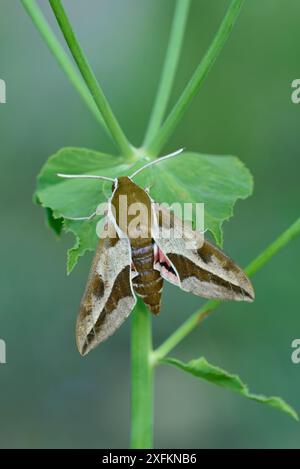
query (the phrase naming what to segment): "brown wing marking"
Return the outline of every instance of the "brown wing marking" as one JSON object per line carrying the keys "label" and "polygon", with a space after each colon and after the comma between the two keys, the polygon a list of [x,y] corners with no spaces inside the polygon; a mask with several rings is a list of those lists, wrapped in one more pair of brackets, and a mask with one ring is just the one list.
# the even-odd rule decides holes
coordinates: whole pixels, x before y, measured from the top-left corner
{"label": "brown wing marking", "polygon": [[[172,237],[164,238],[158,235],[155,240],[159,248],[170,262],[169,270],[173,275],[177,275],[179,281],[179,285],[182,289],[207,298],[253,301],[254,297],[254,293],[252,285],[243,270],[239,267],[228,257],[224,253],[208,242],[203,240],[203,236],[197,232],[185,227],[183,234],[182,231],[182,220],[178,219],[174,214],[169,212]],[[159,213],[157,205],[155,207],[159,227],[167,228],[162,225],[164,218],[160,214],[165,212],[167,208],[159,208]],[[161,270],[161,275],[168,280],[170,278],[164,270]]]}
{"label": "brown wing marking", "polygon": [[175,267],[180,280],[181,288],[184,290],[206,298],[251,301],[254,299],[249,292],[241,287],[223,279],[223,278],[204,269],[195,264],[187,258],[177,254],[167,253],[167,255],[171,262]]}

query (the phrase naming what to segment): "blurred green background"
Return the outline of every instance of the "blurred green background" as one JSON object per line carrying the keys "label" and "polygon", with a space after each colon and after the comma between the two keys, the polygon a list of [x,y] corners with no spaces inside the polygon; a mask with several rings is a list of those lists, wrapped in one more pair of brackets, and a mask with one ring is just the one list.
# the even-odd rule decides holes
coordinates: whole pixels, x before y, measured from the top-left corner
{"label": "blurred green background", "polygon": [[[7,365],[0,365],[0,447],[42,448],[49,447],[129,447],[130,342],[130,320],[109,340],[84,359],[77,352],[74,336],[75,318],[92,256],[86,256],[68,279],[65,273],[66,248],[74,242],[69,235],[59,242],[45,225],[43,211],[32,203],[36,175],[48,156],[65,146],[81,146],[110,152],[114,149],[60,69],[18,1],[0,0],[0,77],[7,82],[7,105],[0,105],[1,203],[1,304],[0,337],[7,342]],[[246,2],[233,33],[210,73],[205,83],[165,151],[181,147],[209,153],[239,155],[255,176],[255,191],[251,198],[237,204],[234,218],[225,225],[225,251],[244,266],[299,216],[299,138],[300,106],[291,103],[291,81],[300,76],[300,63],[298,50],[300,5],[299,0],[252,0]],[[173,356],[187,360],[204,355],[209,361],[241,376],[254,392],[281,395],[300,412],[300,366],[291,362],[291,341],[300,337],[299,308],[299,239],[291,243],[254,277],[256,300],[252,305],[230,303],[222,306],[173,352]],[[175,2],[171,0],[65,0],[65,5],[81,43],[125,131],[135,144],[140,143],[146,126],[162,66]],[[195,379],[173,368],[161,367],[157,372],[155,387],[155,447],[269,447],[300,447],[300,426],[286,415]],[[173,103],[211,41],[229,2],[225,0],[193,0],[182,57],[172,98]],[[161,315],[154,320],[154,341],[157,345],[203,302],[166,284]],[[41,0],[40,6],[59,35],[48,4]]]}

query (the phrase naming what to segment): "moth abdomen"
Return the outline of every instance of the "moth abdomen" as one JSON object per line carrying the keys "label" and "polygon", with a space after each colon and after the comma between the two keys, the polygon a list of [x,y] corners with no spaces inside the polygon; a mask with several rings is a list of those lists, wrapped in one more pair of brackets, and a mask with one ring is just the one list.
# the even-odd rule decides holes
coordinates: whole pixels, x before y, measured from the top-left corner
{"label": "moth abdomen", "polygon": [[135,291],[142,299],[152,313],[156,315],[160,312],[161,296],[163,281],[159,271],[154,268],[154,248],[152,242],[148,242],[147,244],[135,247],[132,248],[132,261],[135,268],[139,275],[133,279],[133,286]]}
{"label": "moth abdomen", "polygon": [[145,245],[135,246],[132,247],[132,255],[138,258],[140,257],[141,258],[145,256],[153,253],[153,247],[152,240],[150,243],[147,239]]}

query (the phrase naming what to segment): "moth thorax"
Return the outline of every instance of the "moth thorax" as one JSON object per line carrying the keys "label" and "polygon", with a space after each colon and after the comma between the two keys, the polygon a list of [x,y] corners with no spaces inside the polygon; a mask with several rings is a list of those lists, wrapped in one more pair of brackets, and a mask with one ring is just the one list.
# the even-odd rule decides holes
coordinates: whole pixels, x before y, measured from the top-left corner
{"label": "moth thorax", "polygon": [[135,184],[128,178],[123,177],[118,179],[118,186],[114,194],[112,201],[112,210],[118,227],[131,239],[144,238],[148,238],[151,236],[152,222],[152,214],[151,201],[147,193],[141,188]]}

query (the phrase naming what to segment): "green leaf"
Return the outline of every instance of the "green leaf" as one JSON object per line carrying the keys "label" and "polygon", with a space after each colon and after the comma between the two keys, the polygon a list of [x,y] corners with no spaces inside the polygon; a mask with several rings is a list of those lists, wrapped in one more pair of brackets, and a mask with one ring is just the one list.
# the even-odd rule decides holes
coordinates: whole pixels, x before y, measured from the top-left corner
{"label": "green leaf", "polygon": [[108,199],[111,193],[111,184],[95,180],[84,180],[64,179],[57,176],[58,172],[69,174],[97,174],[115,177],[123,173],[128,167],[120,158],[90,150],[79,148],[64,148],[49,158],[39,174],[37,181],[36,198],[41,205],[46,208],[49,215],[48,221],[51,227],[57,231],[61,219],[65,218],[63,225],[64,231],[73,233],[76,239],[75,244],[68,252],[67,270],[69,274],[76,264],[79,257],[87,251],[94,250],[97,244],[96,227],[99,218],[84,222],[68,220],[67,217],[76,217],[87,216],[94,212],[97,206]]}
{"label": "green leaf", "polygon": [[[42,206],[48,210],[48,223],[58,233],[61,226],[61,218],[65,219],[63,225],[64,231],[73,233],[76,239],[75,246],[68,252],[68,273],[72,270],[76,264],[79,257],[87,251],[94,250],[97,244],[96,227],[99,218],[88,221],[72,221],[67,218],[88,216],[93,213],[99,204],[107,201],[111,194],[111,183],[89,179],[65,179],[58,177],[56,173],[77,174],[91,174],[108,176],[113,178],[123,175],[130,175],[139,167],[150,161],[143,157],[137,163],[127,163],[124,159],[94,151],[80,148],[64,148],[49,158],[39,174],[37,183],[36,198]],[[190,153],[184,153],[179,157],[161,162],[137,176],[136,182],[143,187],[151,187],[150,192],[154,200],[167,203],[180,202],[205,202],[205,224],[220,245],[222,241],[221,223],[232,215],[233,207],[237,199],[246,197],[252,192],[252,179],[250,173],[237,158],[229,156],[213,156]]]}
{"label": "green leaf", "polygon": [[45,210],[46,220],[49,227],[54,231],[57,236],[60,236],[63,226],[63,218],[54,218],[52,209],[48,208],[45,208]]}
{"label": "green leaf", "polygon": [[[53,212],[51,208],[46,207],[45,209],[44,207],[45,219],[46,223],[48,227],[52,229],[57,237],[60,237],[62,231],[63,225],[63,218],[56,218],[53,216]],[[41,205],[41,203],[38,197],[36,191],[33,196],[33,202],[37,204],[37,205]]]}
{"label": "green leaf", "polygon": [[77,262],[79,257],[88,251],[93,251],[96,247],[97,243],[96,226],[100,217],[87,221],[74,221],[67,218],[88,216],[94,212],[99,204],[107,201],[111,195],[111,183],[102,181],[82,179],[65,179],[57,176],[57,173],[74,174],[85,174],[102,175],[114,178],[119,176],[133,173],[137,168],[149,161],[142,159],[140,164],[128,164],[122,159],[115,156],[94,151],[83,148],[68,147],[60,150],[49,158],[38,175],[36,191],[34,195],[34,200],[45,208],[48,225],[59,235],[62,227],[66,233],[72,233],[75,237],[75,245],[68,250],[67,273],[71,273]]}
{"label": "green leaf", "polygon": [[238,393],[249,399],[274,407],[288,414],[295,419],[298,420],[298,416],[295,410],[280,397],[268,397],[250,393],[248,388],[237,375],[233,375],[218,367],[209,364],[205,358],[201,357],[200,359],[192,360],[188,363],[184,363],[174,358],[168,358],[160,360],[160,363],[164,363],[172,365],[185,371],[199,378],[201,378],[212,383]]}
{"label": "green leaf", "polygon": [[83,256],[87,251],[93,251],[97,245],[98,239],[96,233],[96,226],[99,219],[89,221],[78,221],[64,220],[64,230],[68,233],[74,234],[76,241],[73,247],[68,250],[67,263],[67,273],[70,274],[73,269],[76,265],[79,257]]}
{"label": "green leaf", "polygon": [[[218,156],[193,153],[185,153],[180,156],[160,163],[148,171],[150,180],[149,184],[154,183],[150,193],[157,202],[200,202],[205,203],[205,226],[212,234],[218,244],[222,245],[223,238],[222,233],[222,223],[233,215],[233,207],[238,199],[244,199],[251,195],[253,188],[253,180],[250,172],[238,158],[231,156]],[[136,180],[139,181],[139,175]]]}

